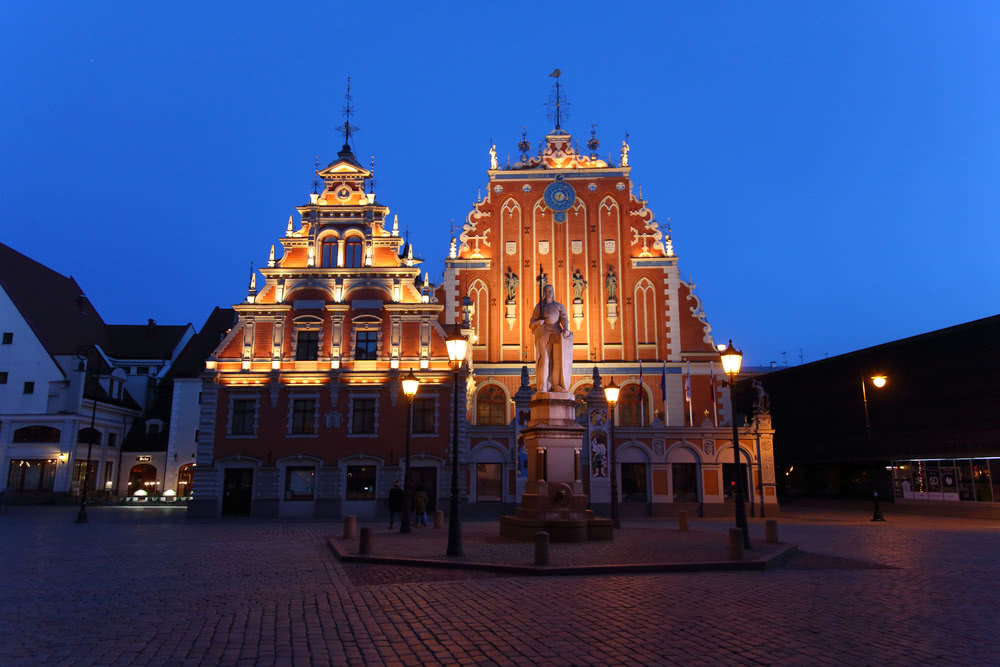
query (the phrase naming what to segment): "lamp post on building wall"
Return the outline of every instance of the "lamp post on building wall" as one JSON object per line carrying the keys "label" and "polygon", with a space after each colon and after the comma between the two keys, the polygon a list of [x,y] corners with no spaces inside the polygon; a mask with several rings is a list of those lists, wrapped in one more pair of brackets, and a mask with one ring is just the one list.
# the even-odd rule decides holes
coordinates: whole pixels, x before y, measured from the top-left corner
{"label": "lamp post on building wall", "polygon": [[620,389],[612,379],[604,390],[606,400],[609,406],[608,431],[609,435],[608,440],[611,494],[611,517],[614,528],[620,528],[616,465],[614,439],[615,408],[619,397]]}
{"label": "lamp post on building wall", "polygon": [[453,399],[453,429],[452,452],[452,470],[449,527],[447,551],[447,556],[461,557],[463,553],[460,516],[458,465],[459,461],[458,452],[459,445],[458,428],[458,410],[459,372],[467,354],[468,341],[461,333],[457,324],[453,331],[445,340],[449,358],[454,368]]}
{"label": "lamp post on building wall", "polygon": [[[75,522],[78,523],[88,523],[86,504],[90,473],[90,462],[92,450],[97,433],[95,425],[96,423],[96,416],[97,398],[96,393],[93,398],[91,422],[87,437],[88,443],[87,454],[87,458],[85,462],[85,471],[82,484],[80,506]],[[84,383],[84,392],[86,388],[86,368],[84,367],[85,374]]]}
{"label": "lamp post on building wall", "polygon": [[411,466],[410,459],[410,451],[413,401],[419,387],[420,382],[411,369],[406,377],[401,381],[403,392],[407,400],[407,417],[405,447],[405,453],[404,492],[402,502],[402,512],[400,526],[400,533],[411,533],[410,514],[410,470]]}
{"label": "lamp post on building wall", "polygon": [[721,351],[722,366],[729,379],[729,384],[731,404],[731,418],[732,424],[736,487],[734,490],[736,525],[742,532],[745,549],[751,548],[748,532],[748,525],[745,505],[744,486],[746,482],[746,476],[742,474],[741,465],[741,455],[735,408],[735,379],[740,370],[742,359],[742,352],[735,349],[730,338],[727,348]]}
{"label": "lamp post on building wall", "polygon": [[[867,438],[871,440],[871,430],[866,389],[866,379],[862,374],[861,381],[861,386],[864,409]],[[887,382],[887,376],[881,374],[871,375],[870,379],[873,386],[878,389],[883,388]]]}

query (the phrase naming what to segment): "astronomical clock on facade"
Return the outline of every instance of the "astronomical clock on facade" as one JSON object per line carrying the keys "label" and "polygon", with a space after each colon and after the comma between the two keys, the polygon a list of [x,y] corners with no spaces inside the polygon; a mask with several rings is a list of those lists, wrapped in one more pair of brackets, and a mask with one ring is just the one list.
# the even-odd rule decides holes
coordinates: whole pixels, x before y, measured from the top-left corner
{"label": "astronomical clock on facade", "polygon": [[[665,515],[680,508],[711,515],[730,512],[735,474],[728,394],[711,330],[692,283],[682,280],[670,234],[633,184],[627,140],[616,148],[617,163],[597,157],[600,144],[593,131],[582,153],[556,116],[556,126],[534,150],[523,135],[517,161],[501,166],[495,147],[490,147],[486,186],[450,245],[442,283],[433,286],[390,211],[372,192],[372,173],[357,161],[349,144],[351,126],[345,122],[345,144],[337,159],[316,173],[322,183],[289,221],[280,240],[281,255],[253,274],[245,302],[235,306],[240,319],[206,362],[193,515],[249,512],[262,515],[376,515],[394,481],[402,480],[407,404],[400,387],[401,376],[413,369],[422,382],[412,412],[411,484],[422,483],[434,501],[448,497],[453,393],[445,337],[459,330],[471,341],[458,390],[460,485],[467,515],[496,516],[518,503],[528,474],[520,429],[526,425],[534,381],[534,348],[528,322],[544,285],[552,285],[573,331],[572,387],[586,433],[580,442],[579,474],[592,506],[599,510],[610,502],[608,408],[599,386],[612,380],[622,387],[614,430],[620,497],[625,514]],[[775,503],[771,419],[762,413],[740,429],[752,513]]]}

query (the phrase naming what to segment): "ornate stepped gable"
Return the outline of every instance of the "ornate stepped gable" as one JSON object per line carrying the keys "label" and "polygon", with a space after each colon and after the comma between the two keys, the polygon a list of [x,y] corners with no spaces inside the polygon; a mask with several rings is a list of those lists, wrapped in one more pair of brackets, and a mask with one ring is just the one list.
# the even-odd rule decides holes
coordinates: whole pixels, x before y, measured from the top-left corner
{"label": "ornate stepped gable", "polygon": [[[267,266],[259,270],[265,279],[259,289],[254,271],[245,303],[236,305],[240,320],[208,362],[220,372],[239,371],[239,376],[222,376],[223,383],[264,384],[276,376],[284,383],[325,384],[331,371],[383,372],[400,368],[428,369],[448,364],[443,331],[438,321],[441,310],[428,279],[420,277],[422,260],[414,254],[414,247],[400,236],[397,217],[389,218],[390,209],[375,198],[372,172],[360,165],[347,143],[332,163],[316,172],[323,185],[322,191],[311,193],[309,203],[296,207],[302,222],[296,229],[291,215],[280,243],[283,253],[276,259],[273,245]],[[298,350],[301,332],[315,332],[319,342],[314,354]],[[364,333],[366,345],[374,334],[375,350],[361,349],[359,331]]]}
{"label": "ornate stepped gable", "polygon": [[[574,360],[579,367],[594,362],[648,363],[657,376],[644,378],[650,406],[647,420],[663,409],[659,364],[673,365],[675,374],[692,361],[693,410],[683,405],[683,389],[678,386],[672,398],[677,404],[674,424],[709,410],[714,416],[710,363],[718,361],[711,329],[691,282],[682,281],[668,222],[662,226],[633,180],[627,136],[617,151],[617,162],[597,157],[600,143],[594,130],[586,144],[589,152],[581,153],[569,132],[557,127],[539,143],[536,155],[528,155],[532,145],[523,132],[518,161],[501,166],[495,147],[491,147],[487,191],[472,207],[457,239],[453,238],[439,299],[444,305],[444,323],[467,321],[473,340],[472,352],[478,382],[501,384],[509,397],[518,389],[516,377],[505,371],[491,371],[495,364],[530,364],[534,358],[533,341],[527,324],[543,284],[553,284],[558,302],[566,304],[575,340]],[[577,369],[576,386],[587,383],[591,370]]]}

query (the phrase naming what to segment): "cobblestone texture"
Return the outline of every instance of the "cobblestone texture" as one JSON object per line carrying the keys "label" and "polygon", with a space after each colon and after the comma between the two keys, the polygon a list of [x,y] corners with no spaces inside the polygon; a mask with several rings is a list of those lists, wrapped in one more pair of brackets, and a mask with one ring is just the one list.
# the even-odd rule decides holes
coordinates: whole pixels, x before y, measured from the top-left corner
{"label": "cobblestone texture", "polygon": [[[241,521],[188,522],[174,512],[94,508],[88,525],[74,525],[72,508],[14,508],[0,515],[0,638],[0,664],[308,665],[335,664],[797,664],[995,664],[1000,526],[984,521],[906,517],[879,524],[832,515],[780,520],[782,537],[806,550],[784,569],[762,573],[710,573],[592,577],[522,578],[444,571],[338,564],[323,542],[341,528],[334,523]],[[728,523],[698,521],[699,530],[724,532]],[[762,537],[762,525],[754,523],[751,535]]]}
{"label": "cobblestone texture", "polygon": [[[614,541],[590,541],[582,543],[550,543],[550,565],[567,566],[728,561],[728,535],[712,530],[677,531],[676,523],[644,522],[624,526],[615,532]],[[454,560],[481,563],[516,565],[533,565],[535,544],[500,537],[498,524],[494,522],[467,523],[463,529],[463,557]],[[383,557],[446,560],[448,534],[447,525],[442,529],[414,528],[409,535],[400,534],[398,528],[391,530],[384,524],[365,524],[373,529],[373,555]],[[745,553],[745,560],[756,560],[773,554],[779,547],[762,543]],[[358,554],[359,537],[350,540],[336,539],[337,549],[343,554]],[[342,535],[342,530],[337,530],[336,537]]]}

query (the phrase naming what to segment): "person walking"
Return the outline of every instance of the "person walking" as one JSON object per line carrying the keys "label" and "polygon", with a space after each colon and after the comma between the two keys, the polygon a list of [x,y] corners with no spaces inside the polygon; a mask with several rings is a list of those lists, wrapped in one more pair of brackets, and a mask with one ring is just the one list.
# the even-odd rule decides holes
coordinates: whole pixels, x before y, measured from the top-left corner
{"label": "person walking", "polygon": [[402,510],[404,492],[403,492],[398,481],[396,481],[390,490],[387,501],[390,514],[389,529],[393,529],[393,523],[394,519]]}
{"label": "person walking", "polygon": [[422,482],[417,484],[414,496],[414,503],[417,521],[417,525],[422,526],[427,526],[427,520],[426,514],[429,498]]}

